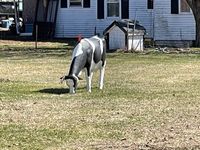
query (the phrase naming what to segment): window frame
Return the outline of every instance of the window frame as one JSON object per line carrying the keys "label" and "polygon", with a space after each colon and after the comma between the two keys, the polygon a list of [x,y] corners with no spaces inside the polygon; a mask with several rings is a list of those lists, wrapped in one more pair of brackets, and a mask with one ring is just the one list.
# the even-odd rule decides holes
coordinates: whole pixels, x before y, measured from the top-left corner
{"label": "window frame", "polygon": [[105,0],[105,4],[104,2],[105,7],[104,5],[105,11],[104,10],[106,18],[116,18],[117,19],[121,18],[121,0],[118,0],[119,8],[119,16],[108,16],[108,6],[109,0]]}

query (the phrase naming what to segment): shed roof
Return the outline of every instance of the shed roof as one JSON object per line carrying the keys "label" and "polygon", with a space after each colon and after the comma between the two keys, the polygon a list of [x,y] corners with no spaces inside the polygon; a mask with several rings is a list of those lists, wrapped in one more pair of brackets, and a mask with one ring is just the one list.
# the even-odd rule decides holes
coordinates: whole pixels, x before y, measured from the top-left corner
{"label": "shed roof", "polygon": [[139,21],[135,20],[125,19],[121,20],[116,20],[104,30],[103,34],[105,35],[115,26],[119,27],[125,34],[129,33],[133,33],[134,30],[145,32],[146,30],[143,26],[139,25]]}

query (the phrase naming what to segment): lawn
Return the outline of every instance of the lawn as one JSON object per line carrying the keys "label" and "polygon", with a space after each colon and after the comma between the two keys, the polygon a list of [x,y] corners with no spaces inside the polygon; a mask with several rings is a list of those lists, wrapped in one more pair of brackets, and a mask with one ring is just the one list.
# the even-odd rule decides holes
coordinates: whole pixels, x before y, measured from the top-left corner
{"label": "lawn", "polygon": [[79,82],[77,93],[73,95],[69,94],[67,86],[59,83],[59,78],[68,71],[73,46],[72,42],[39,42],[37,51],[34,48],[34,42],[0,41],[0,145],[0,149],[11,150],[41,150],[46,149],[50,150],[77,149],[94,150],[116,149],[200,149],[200,54],[165,54],[154,52],[146,54],[124,53],[120,52],[107,54],[107,64],[105,78],[105,86],[103,90],[98,90],[98,73],[94,74],[92,93],[87,93],[85,87],[86,83],[85,80]]}

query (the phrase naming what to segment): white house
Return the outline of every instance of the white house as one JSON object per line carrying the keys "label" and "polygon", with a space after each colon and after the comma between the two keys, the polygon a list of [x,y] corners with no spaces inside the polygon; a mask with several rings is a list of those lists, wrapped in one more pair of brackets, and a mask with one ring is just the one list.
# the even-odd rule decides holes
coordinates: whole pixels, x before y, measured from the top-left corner
{"label": "white house", "polygon": [[86,37],[88,37],[95,34],[93,33],[98,33],[102,35],[104,30],[115,20],[124,19],[129,19],[138,20],[141,25],[145,27],[147,33],[146,37],[153,39],[157,43],[167,44],[175,42],[176,44],[181,41],[190,41],[195,40],[195,21],[191,10],[188,6],[185,0],[59,0],[55,28],[55,37],[60,38],[76,37],[79,35]]}

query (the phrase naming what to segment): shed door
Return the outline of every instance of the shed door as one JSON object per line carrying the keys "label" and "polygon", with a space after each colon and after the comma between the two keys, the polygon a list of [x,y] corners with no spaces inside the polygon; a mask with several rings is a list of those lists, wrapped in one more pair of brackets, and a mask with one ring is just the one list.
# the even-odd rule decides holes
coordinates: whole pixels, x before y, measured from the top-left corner
{"label": "shed door", "polygon": [[109,49],[125,49],[125,33],[119,28],[115,26],[110,32],[109,35]]}

